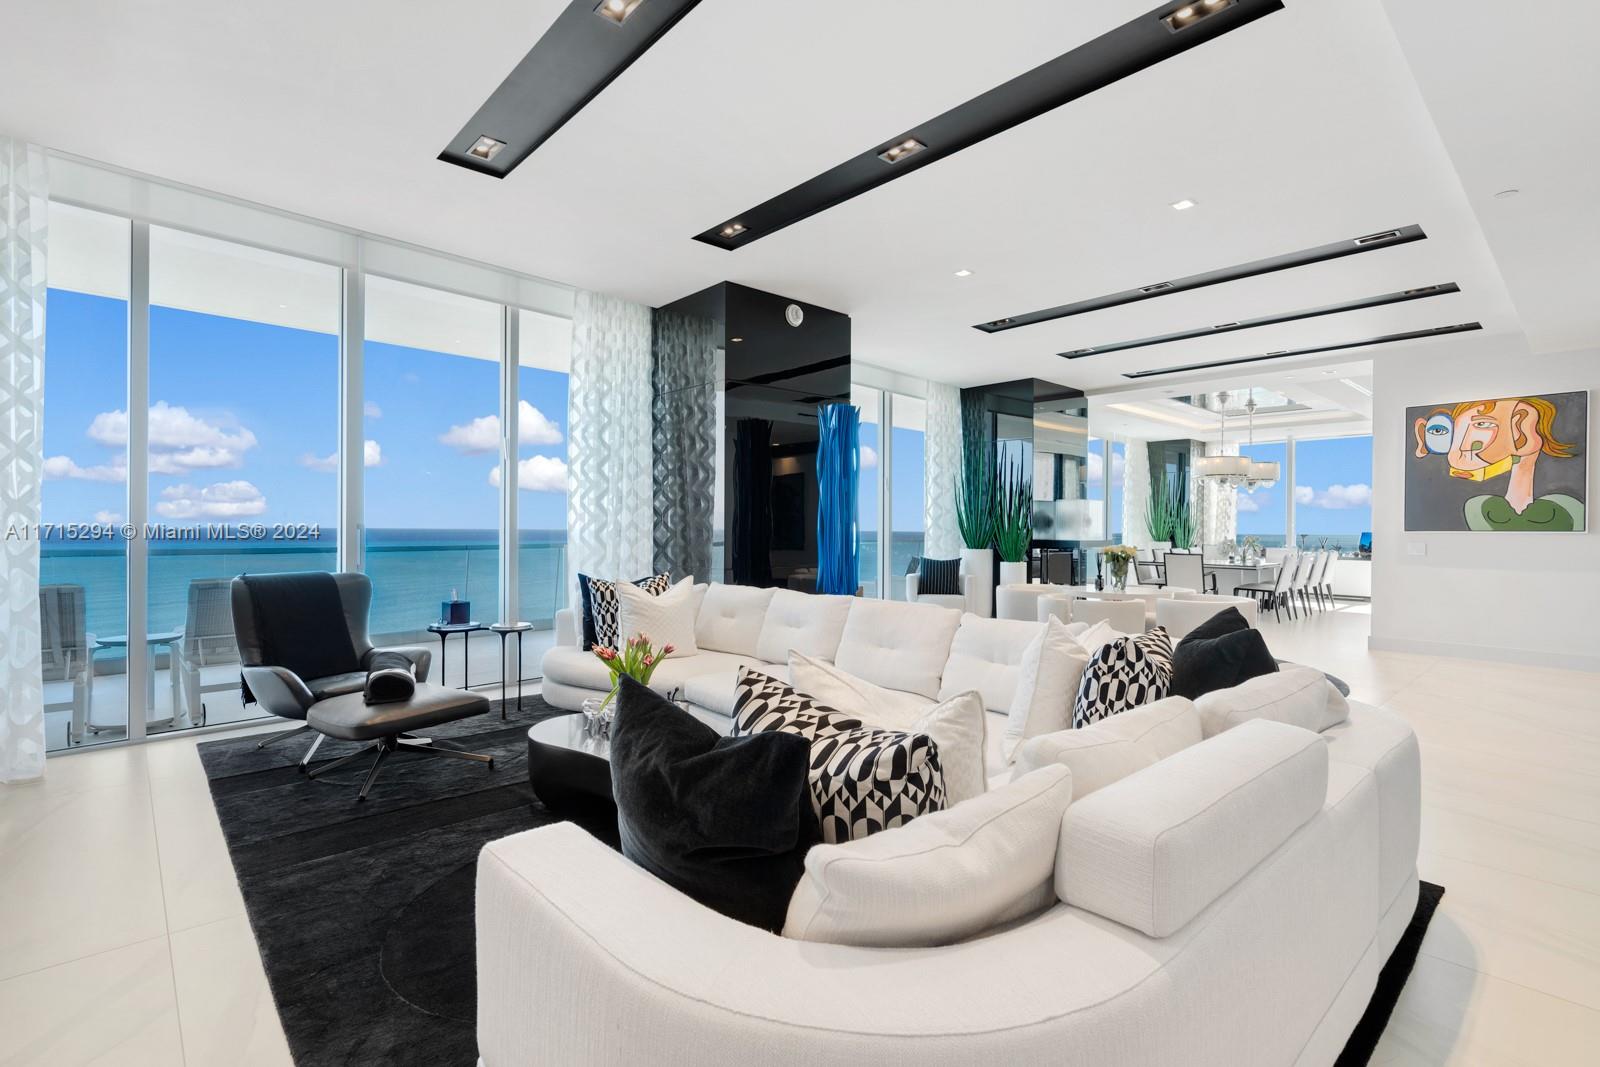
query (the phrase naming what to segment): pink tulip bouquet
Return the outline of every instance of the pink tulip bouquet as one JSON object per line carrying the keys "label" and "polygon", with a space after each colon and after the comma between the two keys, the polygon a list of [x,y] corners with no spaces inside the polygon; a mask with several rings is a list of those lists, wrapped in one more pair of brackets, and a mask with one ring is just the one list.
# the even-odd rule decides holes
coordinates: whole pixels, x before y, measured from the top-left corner
{"label": "pink tulip bouquet", "polygon": [[616,695],[620,677],[626,675],[646,686],[658,665],[675,651],[675,646],[669,644],[658,650],[651,645],[647,635],[641,633],[628,640],[621,652],[609,647],[597,645],[592,649],[593,653],[610,671],[612,688],[600,706],[602,711]]}

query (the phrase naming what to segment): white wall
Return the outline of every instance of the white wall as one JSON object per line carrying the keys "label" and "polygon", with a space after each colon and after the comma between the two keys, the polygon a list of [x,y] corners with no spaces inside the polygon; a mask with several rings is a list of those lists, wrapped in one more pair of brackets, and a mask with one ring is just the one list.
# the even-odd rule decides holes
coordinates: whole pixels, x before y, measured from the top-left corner
{"label": "white wall", "polygon": [[[1521,339],[1474,337],[1388,354],[1374,361],[1373,512],[1375,543],[1371,647],[1600,671],[1600,521],[1596,517],[1596,463],[1593,453],[1596,387],[1600,385],[1600,348],[1555,354],[1530,354]],[[1567,534],[1449,532],[1405,532],[1403,509],[1404,449],[1414,447],[1404,414],[1407,406],[1573,390],[1590,390],[1588,532]]]}

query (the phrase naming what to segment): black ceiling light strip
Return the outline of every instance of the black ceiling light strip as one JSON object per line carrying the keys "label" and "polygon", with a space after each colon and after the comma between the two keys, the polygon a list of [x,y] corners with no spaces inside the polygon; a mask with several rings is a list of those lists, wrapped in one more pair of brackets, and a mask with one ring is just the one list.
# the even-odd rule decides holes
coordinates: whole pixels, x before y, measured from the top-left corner
{"label": "black ceiling light strip", "polygon": [[1350,342],[1278,351],[1255,355],[1124,373],[1124,378],[1137,379],[1200,370],[1255,363],[1320,353],[1365,347],[1481,330],[1481,322],[1466,323],[1386,335]]}
{"label": "black ceiling light strip", "polygon": [[440,160],[503,179],[675,25],[700,0],[573,0],[439,156]]}
{"label": "black ceiling light strip", "polygon": [[950,155],[1283,8],[1283,0],[1178,0],[1165,4],[948,111],[899,134],[773,198],[702,232],[694,239],[726,250],[736,249]]}
{"label": "black ceiling light strip", "polygon": [[1314,308],[1248,319],[1163,335],[1107,344],[1058,353],[1063,358],[1076,359],[1142,347],[1187,340],[1352,311],[1385,306],[1459,292],[1459,286],[1452,282],[1411,289]]}
{"label": "black ceiling light strip", "polygon": [[974,328],[989,333],[994,333],[1223,283],[1295,268],[1427,239],[1420,226],[1412,225],[1392,230],[1381,231],[1359,237],[1180,278],[1152,283],[1137,288],[1049,308],[976,324]]}

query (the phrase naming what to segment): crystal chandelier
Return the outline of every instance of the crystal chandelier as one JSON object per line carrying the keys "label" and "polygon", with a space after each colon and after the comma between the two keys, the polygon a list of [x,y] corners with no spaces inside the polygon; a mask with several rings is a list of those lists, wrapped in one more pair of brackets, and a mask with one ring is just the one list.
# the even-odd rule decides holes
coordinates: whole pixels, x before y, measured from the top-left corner
{"label": "crystal chandelier", "polygon": [[[1236,489],[1242,488],[1249,492],[1274,485],[1279,477],[1279,465],[1275,462],[1252,461],[1248,457],[1231,455],[1200,456],[1194,463],[1199,475],[1227,488]],[[1220,431],[1219,446],[1225,449],[1227,408],[1229,393],[1225,391],[1218,394]],[[1253,446],[1253,419],[1256,403],[1252,394],[1247,398],[1246,409],[1249,420],[1249,442]]]}

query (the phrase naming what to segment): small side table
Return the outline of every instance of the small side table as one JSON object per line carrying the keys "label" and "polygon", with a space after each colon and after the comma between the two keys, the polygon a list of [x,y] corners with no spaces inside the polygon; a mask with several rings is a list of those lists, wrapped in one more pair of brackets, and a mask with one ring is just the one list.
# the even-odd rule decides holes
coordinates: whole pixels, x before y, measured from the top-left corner
{"label": "small side table", "polygon": [[506,720],[506,640],[508,635],[515,634],[517,639],[518,659],[517,710],[521,711],[523,664],[522,635],[533,629],[533,624],[523,621],[511,623],[500,623],[492,624],[487,628],[500,636],[501,674],[502,689],[501,708],[502,719]]}
{"label": "small side table", "polygon": [[470,689],[470,634],[488,629],[485,625],[477,622],[469,622],[462,624],[433,623],[427,627],[428,631],[438,635],[441,643],[441,656],[439,680],[440,685],[447,685],[446,666],[447,662],[446,641],[448,636],[455,634],[463,634],[464,642],[463,654],[464,660],[463,689]]}

